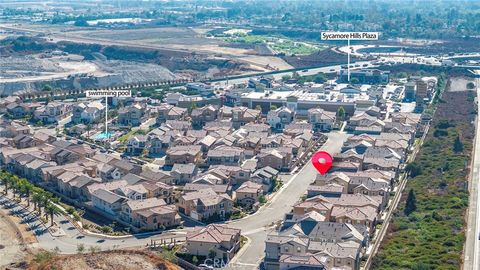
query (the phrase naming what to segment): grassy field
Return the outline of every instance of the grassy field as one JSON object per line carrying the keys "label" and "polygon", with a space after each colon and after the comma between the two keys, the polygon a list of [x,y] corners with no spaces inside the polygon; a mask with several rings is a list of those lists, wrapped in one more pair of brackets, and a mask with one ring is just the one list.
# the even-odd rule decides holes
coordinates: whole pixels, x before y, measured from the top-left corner
{"label": "grassy field", "polygon": [[272,37],[260,35],[239,34],[224,38],[225,41],[233,43],[258,44],[266,43],[269,48],[278,54],[293,55],[306,55],[314,53],[325,49],[325,47],[317,45],[307,43],[303,42],[299,42],[284,38]]}
{"label": "grassy field", "polygon": [[[468,195],[467,184],[472,143],[474,136],[474,128],[471,122],[474,118],[475,113],[473,101],[474,92],[466,91],[457,92],[447,91],[439,102],[438,108],[435,114],[434,121],[424,144],[415,162],[421,169],[418,175],[409,179],[400,204],[389,227],[388,233],[372,265],[372,269],[386,270],[415,269],[461,269],[461,256],[465,238],[464,228],[465,224],[464,216],[468,203]],[[416,195],[416,210],[407,216],[404,212],[407,194],[412,188]],[[454,143],[458,135],[463,145],[463,151],[454,152]]]}

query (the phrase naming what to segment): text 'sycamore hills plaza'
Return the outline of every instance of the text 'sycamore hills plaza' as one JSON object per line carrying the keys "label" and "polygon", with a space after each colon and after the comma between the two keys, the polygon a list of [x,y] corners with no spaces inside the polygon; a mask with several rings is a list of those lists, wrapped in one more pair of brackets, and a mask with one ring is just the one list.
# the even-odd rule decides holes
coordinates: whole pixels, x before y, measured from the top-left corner
{"label": "text 'sycamore hills plaza'", "polygon": [[148,0],[4,0],[0,2],[0,269],[112,270],[200,269],[284,270],[480,270],[480,152],[478,102],[480,71],[480,0]]}

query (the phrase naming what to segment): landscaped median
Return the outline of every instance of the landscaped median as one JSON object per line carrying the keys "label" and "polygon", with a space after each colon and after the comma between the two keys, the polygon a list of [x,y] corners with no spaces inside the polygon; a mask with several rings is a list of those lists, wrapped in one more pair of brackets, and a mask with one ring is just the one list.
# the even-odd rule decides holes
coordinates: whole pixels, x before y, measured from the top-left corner
{"label": "landscaped median", "polygon": [[447,91],[443,95],[434,116],[434,120],[424,143],[415,161],[406,168],[410,171],[410,178],[402,195],[402,200],[389,225],[387,234],[373,263],[372,269],[460,269],[462,261],[461,256],[465,238],[464,228],[465,224],[465,211],[468,205],[468,180],[470,159],[474,134],[474,127],[471,123],[476,115],[473,99],[475,92],[471,91]]}

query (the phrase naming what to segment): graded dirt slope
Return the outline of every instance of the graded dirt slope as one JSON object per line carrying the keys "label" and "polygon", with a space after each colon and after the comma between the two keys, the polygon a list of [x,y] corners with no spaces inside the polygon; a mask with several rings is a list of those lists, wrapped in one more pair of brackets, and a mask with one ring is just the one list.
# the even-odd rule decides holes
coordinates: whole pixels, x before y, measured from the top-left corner
{"label": "graded dirt slope", "polygon": [[101,269],[108,270],[112,269],[119,270],[152,270],[156,269],[161,270],[175,270],[180,269],[179,267],[158,257],[153,253],[141,251],[107,251],[103,252],[79,254],[75,255],[60,255],[41,265],[33,265],[28,269],[39,269],[78,270]]}
{"label": "graded dirt slope", "polygon": [[0,269],[8,268],[9,269],[20,269],[29,255],[29,253],[25,245],[33,243],[36,241],[35,237],[25,231],[25,225],[19,223],[20,220],[16,217],[7,215],[6,210],[0,208]]}

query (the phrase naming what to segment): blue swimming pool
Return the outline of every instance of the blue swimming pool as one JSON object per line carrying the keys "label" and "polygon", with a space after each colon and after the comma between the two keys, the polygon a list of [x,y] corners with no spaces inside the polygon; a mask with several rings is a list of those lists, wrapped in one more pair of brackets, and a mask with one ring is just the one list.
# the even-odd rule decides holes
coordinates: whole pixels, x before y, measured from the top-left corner
{"label": "blue swimming pool", "polygon": [[114,133],[112,133],[108,132],[108,133],[103,132],[98,134],[95,137],[95,139],[105,139],[110,137],[114,135]]}

